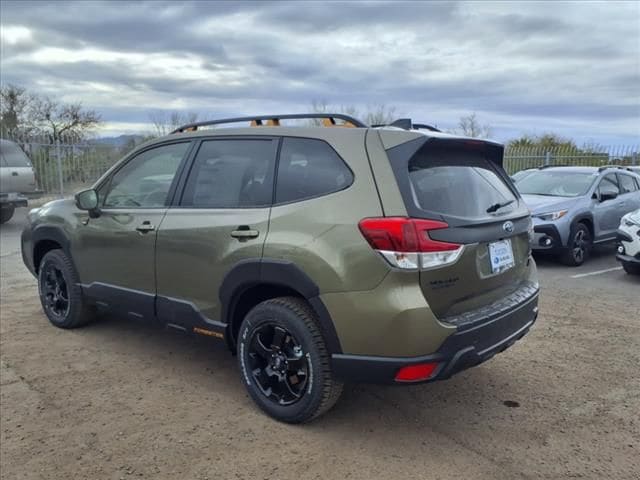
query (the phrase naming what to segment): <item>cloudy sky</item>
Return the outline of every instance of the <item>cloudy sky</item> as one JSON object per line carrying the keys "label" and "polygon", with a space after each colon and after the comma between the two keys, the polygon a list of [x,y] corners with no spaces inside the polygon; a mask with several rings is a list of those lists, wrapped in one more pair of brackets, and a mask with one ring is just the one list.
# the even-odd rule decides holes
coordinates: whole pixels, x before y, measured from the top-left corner
{"label": "cloudy sky", "polygon": [[314,99],[340,105],[365,106],[382,103],[395,107],[398,114],[448,129],[455,127],[459,117],[475,111],[480,119],[492,126],[496,139],[503,140],[525,133],[556,132],[583,142],[607,144],[640,144],[640,2],[547,2],[349,2],[192,2],[25,2],[1,1],[1,80],[68,101],[79,101],[103,114],[105,135],[149,130],[149,113],[155,110],[195,111],[208,118],[243,114],[305,112]]}

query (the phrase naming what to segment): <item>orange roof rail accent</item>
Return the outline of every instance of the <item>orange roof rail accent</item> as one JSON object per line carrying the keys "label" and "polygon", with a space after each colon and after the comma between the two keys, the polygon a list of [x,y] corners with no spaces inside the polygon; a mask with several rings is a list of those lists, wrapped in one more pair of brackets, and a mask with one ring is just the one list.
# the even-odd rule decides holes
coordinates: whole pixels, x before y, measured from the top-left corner
{"label": "orange roof rail accent", "polygon": [[335,127],[352,128],[356,128],[356,125],[355,125],[351,122],[347,120],[344,120],[343,123],[339,124],[336,123],[334,118],[330,117],[331,118],[323,118],[322,120],[323,126],[328,127]]}
{"label": "orange roof rail accent", "polygon": [[267,126],[280,126],[280,121],[278,118],[274,118],[272,119],[268,119],[267,122]]}

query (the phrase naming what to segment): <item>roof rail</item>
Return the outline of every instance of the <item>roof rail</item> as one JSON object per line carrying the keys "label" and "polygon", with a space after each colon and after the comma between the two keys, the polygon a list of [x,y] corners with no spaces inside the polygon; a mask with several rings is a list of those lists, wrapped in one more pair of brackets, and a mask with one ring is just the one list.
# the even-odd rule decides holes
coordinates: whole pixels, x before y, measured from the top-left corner
{"label": "roof rail", "polygon": [[598,172],[601,172],[607,169],[613,168],[614,169],[621,169],[626,170],[627,168],[627,167],[619,165],[606,165],[598,168]]}
{"label": "roof rail", "polygon": [[368,126],[361,121],[351,116],[338,113],[310,113],[308,114],[264,115],[239,117],[197,122],[184,125],[171,132],[171,134],[180,133],[191,131],[196,131],[199,127],[234,123],[245,122],[250,122],[250,126],[258,127],[259,126],[280,126],[280,120],[287,119],[324,119],[323,126],[343,126],[342,124],[336,124],[336,119],[344,120],[344,126],[361,128],[368,128]]}
{"label": "roof rail", "polygon": [[434,127],[426,124],[418,123],[413,123],[410,118],[402,118],[394,121],[388,124],[376,124],[371,126],[375,128],[378,127],[384,127],[386,126],[395,127],[407,130],[418,129],[425,129],[431,131],[438,132],[442,131]]}

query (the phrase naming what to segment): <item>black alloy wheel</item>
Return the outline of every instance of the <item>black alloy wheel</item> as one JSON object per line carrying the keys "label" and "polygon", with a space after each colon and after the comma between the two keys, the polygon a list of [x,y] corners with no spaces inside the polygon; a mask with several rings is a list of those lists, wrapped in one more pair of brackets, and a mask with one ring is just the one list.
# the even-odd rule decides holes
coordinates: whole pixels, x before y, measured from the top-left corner
{"label": "black alloy wheel", "polygon": [[70,305],[69,292],[67,287],[67,283],[61,270],[53,263],[48,263],[44,268],[43,272],[40,277],[40,284],[41,294],[43,298],[43,306],[47,314],[51,314],[55,317],[62,319],[66,317],[69,311]]}
{"label": "black alloy wheel", "polygon": [[280,405],[290,405],[298,401],[304,393],[309,377],[309,364],[301,345],[290,332],[281,326],[267,322],[254,331],[248,344],[249,366],[253,377],[259,389],[266,397]]}

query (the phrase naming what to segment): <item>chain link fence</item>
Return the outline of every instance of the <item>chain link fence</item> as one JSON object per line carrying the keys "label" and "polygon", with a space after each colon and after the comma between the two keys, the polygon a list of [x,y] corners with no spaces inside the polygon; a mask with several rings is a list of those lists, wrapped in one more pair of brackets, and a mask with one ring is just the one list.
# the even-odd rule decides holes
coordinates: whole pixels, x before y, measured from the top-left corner
{"label": "chain link fence", "polygon": [[90,186],[116,162],[134,148],[135,144],[119,144],[105,143],[98,140],[81,140],[71,137],[62,137],[58,139],[53,139],[45,135],[32,136],[11,136],[3,135],[2,138],[16,142],[31,160],[39,193],[37,197],[32,203],[39,203],[58,198],[68,197],[81,190]]}
{"label": "chain link fence", "polygon": [[[40,202],[55,198],[68,197],[78,191],[91,185],[116,162],[136,146],[132,143],[116,144],[98,140],[80,140],[76,138],[68,137],[53,139],[46,135],[34,136],[14,136],[2,135],[2,137],[15,142],[22,148],[31,160],[40,192]],[[618,165],[627,166],[640,165],[640,145],[627,146],[578,148],[572,147],[553,148],[525,147],[519,146],[506,148],[504,158],[504,167],[510,175],[525,169],[549,165],[593,166]]]}

